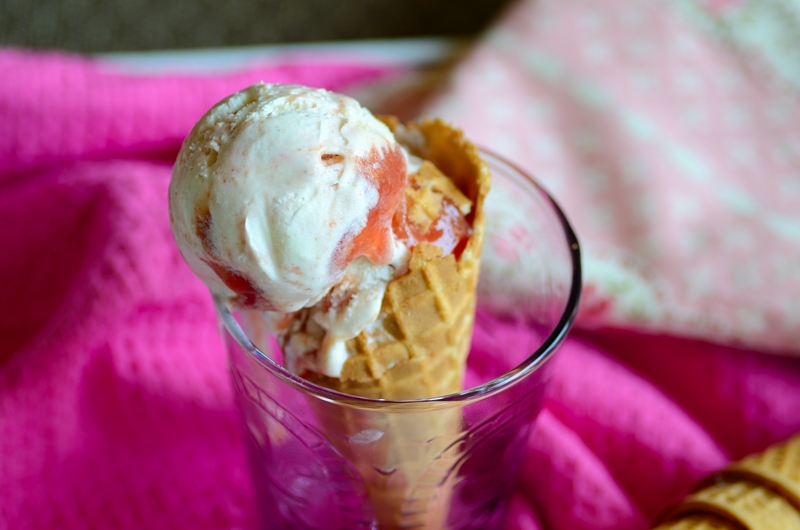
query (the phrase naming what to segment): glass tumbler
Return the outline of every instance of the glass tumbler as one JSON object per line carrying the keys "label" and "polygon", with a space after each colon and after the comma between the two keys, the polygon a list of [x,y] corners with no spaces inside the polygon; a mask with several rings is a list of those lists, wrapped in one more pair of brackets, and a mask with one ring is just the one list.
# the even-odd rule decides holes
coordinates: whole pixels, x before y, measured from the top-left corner
{"label": "glass tumbler", "polygon": [[242,416],[262,528],[335,530],[386,529],[476,529],[499,528],[523,458],[526,442],[543,401],[553,354],[569,330],[578,308],[581,286],[580,253],[577,239],[560,208],[530,176],[499,157],[482,150],[494,178],[486,204],[487,229],[478,290],[476,322],[463,392],[429,399],[397,401],[359,398],[323,388],[296,376],[282,368],[282,353],[256,313],[231,310],[215,299],[237,401]]}

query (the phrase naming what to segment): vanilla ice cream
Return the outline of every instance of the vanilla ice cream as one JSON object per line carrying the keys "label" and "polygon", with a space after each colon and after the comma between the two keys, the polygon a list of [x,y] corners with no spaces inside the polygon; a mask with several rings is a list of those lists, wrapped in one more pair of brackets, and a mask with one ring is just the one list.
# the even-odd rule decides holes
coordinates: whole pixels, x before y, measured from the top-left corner
{"label": "vanilla ice cream", "polygon": [[231,306],[263,311],[278,333],[290,321],[285,316],[326,300],[309,315],[321,331],[310,345],[287,348],[287,364],[298,364],[302,352],[317,347],[313,360],[305,359],[306,368],[336,377],[347,355],[342,342],[355,336],[377,317],[387,282],[403,271],[410,252],[392,233],[392,218],[402,199],[407,178],[407,156],[388,128],[351,98],[318,89],[289,85],[272,85],[260,83],[218,102],[197,124],[183,144],[174,168],[169,193],[171,227],[186,262],[215,294],[226,299]]}

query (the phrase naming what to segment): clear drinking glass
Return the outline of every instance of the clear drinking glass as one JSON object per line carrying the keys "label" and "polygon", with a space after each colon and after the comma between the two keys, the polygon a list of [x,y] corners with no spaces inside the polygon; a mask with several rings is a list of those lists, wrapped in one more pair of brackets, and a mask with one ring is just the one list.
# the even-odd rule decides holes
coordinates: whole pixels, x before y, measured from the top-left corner
{"label": "clear drinking glass", "polygon": [[358,530],[363,529],[499,529],[533,422],[541,408],[551,366],[548,361],[568,332],[577,311],[582,283],[578,241],[559,207],[531,177],[495,155],[482,151],[494,177],[486,208],[487,229],[478,294],[478,311],[465,384],[467,390],[443,397],[403,401],[376,400],[346,395],[318,386],[293,375],[282,367],[282,354],[255,314],[244,311],[230,312],[221,301],[215,299],[238,405],[242,415],[262,528],[274,529]]}

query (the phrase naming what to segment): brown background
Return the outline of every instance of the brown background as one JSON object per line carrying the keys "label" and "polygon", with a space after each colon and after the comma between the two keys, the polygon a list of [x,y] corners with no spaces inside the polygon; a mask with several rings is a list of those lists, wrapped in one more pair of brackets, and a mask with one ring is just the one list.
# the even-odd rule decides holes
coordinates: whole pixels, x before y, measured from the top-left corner
{"label": "brown background", "polygon": [[0,44],[39,48],[53,48],[83,52],[103,52],[267,44],[295,42],[430,36],[471,35],[485,27],[509,0],[109,0],[0,0]]}

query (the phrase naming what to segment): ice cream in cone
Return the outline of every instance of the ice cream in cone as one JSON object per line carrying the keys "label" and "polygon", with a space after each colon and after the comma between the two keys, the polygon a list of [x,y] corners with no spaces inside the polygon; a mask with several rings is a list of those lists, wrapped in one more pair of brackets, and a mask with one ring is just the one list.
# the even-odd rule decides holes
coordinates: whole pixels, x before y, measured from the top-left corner
{"label": "ice cream in cone", "polygon": [[[257,311],[279,341],[287,369],[306,379],[345,394],[383,400],[419,400],[461,391],[475,312],[476,291],[484,230],[483,204],[491,178],[475,147],[457,130],[437,119],[404,125],[389,117],[380,122],[350,98],[304,87],[259,84],[227,98],[208,112],[183,144],[170,185],[170,212],[173,231],[187,263],[215,294],[233,307]],[[458,453],[459,411],[442,409],[420,421],[413,414],[391,415],[402,404],[370,405],[386,407],[385,424],[365,426],[357,408],[341,416],[327,414],[323,400],[312,404],[318,418],[344,437],[330,441],[360,472],[381,528],[444,528],[457,465],[449,455]],[[369,440],[370,451],[360,449],[363,440]]]}

